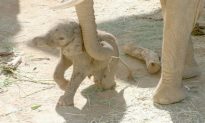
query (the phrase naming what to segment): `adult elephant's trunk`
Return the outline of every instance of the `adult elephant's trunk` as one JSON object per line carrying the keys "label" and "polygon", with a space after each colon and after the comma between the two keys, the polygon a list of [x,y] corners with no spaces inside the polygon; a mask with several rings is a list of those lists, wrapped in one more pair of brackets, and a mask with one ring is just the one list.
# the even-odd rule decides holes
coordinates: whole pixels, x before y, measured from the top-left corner
{"label": "adult elephant's trunk", "polygon": [[99,43],[97,36],[97,32],[95,20],[93,4],[93,0],[84,0],[83,2],[77,5],[76,5],[75,9],[76,8],[77,13],[80,25],[81,25],[83,37],[85,48],[89,55],[95,59],[98,60],[103,60],[108,59],[112,54],[113,56],[113,48],[111,45],[103,43],[103,45]]}

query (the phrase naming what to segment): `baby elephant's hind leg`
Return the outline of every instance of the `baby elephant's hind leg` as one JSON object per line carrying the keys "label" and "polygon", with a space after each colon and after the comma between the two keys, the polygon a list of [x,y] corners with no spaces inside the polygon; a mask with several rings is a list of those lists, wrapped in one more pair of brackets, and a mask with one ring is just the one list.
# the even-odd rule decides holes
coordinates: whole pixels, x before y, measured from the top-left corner
{"label": "baby elephant's hind leg", "polygon": [[55,81],[62,90],[66,90],[65,89],[68,83],[68,80],[65,79],[64,76],[65,71],[72,65],[72,62],[68,60],[63,56],[61,56],[61,58],[55,69],[54,74],[53,76]]}
{"label": "baby elephant's hind leg", "polygon": [[94,80],[95,84],[97,87],[102,89],[102,84],[101,86],[102,82],[101,84],[105,71],[105,69],[102,69],[102,70],[95,72],[94,71],[93,77],[94,75]]}
{"label": "baby elephant's hind leg", "polygon": [[74,96],[79,86],[86,76],[85,72],[79,69],[76,70],[75,67],[69,84],[68,83],[64,94],[64,95],[60,97],[59,101],[58,102],[59,105],[64,106],[69,106],[74,104]]}
{"label": "baby elephant's hind leg", "polygon": [[115,80],[115,76],[117,69],[119,59],[117,58],[112,58],[112,59],[109,63],[107,67],[104,72],[103,76],[102,77],[101,85],[103,89],[111,89],[115,87],[116,85]]}

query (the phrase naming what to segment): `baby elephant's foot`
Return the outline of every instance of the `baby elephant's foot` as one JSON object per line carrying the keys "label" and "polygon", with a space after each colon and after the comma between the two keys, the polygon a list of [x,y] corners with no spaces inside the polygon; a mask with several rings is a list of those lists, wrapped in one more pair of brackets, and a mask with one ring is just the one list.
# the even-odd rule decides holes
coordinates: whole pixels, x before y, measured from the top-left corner
{"label": "baby elephant's foot", "polygon": [[102,85],[100,81],[96,81],[95,79],[94,83],[95,81],[95,86],[97,86],[97,88],[102,89],[103,89]]}
{"label": "baby elephant's foot", "polygon": [[115,88],[116,84],[116,82],[114,81],[108,82],[106,81],[101,83],[101,88],[105,90],[107,90]]}
{"label": "baby elephant's foot", "polygon": [[58,85],[61,90],[65,91],[66,89],[66,87],[68,83],[63,83],[60,85]]}
{"label": "baby elephant's foot", "polygon": [[164,104],[170,104],[178,102],[182,100],[186,97],[186,91],[184,87],[179,87],[167,84],[163,84],[161,83],[156,89],[154,93],[153,100],[155,103]]}
{"label": "baby elephant's foot", "polygon": [[61,79],[60,83],[57,83],[59,87],[61,90],[65,91],[67,86],[69,82],[68,80],[64,80],[63,82]]}
{"label": "baby elephant's foot", "polygon": [[185,65],[184,71],[183,74],[183,79],[187,79],[195,77],[200,75],[201,73],[201,72],[197,64],[195,63],[196,64],[189,65]]}
{"label": "baby elephant's foot", "polygon": [[70,106],[74,105],[73,97],[72,97],[68,95],[65,95],[61,96],[58,102],[58,105],[61,106]]}

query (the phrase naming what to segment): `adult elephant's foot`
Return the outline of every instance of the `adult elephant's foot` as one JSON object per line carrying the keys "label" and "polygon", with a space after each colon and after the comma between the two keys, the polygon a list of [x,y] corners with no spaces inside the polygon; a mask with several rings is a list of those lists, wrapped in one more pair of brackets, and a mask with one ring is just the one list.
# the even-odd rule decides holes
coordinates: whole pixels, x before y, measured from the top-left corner
{"label": "adult elephant's foot", "polygon": [[187,79],[195,77],[200,75],[201,73],[201,72],[196,62],[195,62],[190,65],[185,65],[183,75],[183,79]]}
{"label": "adult elephant's foot", "polygon": [[166,83],[164,84],[160,79],[160,83],[156,89],[153,96],[153,100],[155,103],[164,104],[170,104],[174,103],[179,102],[185,98],[186,96],[186,90],[183,86],[181,87],[176,86],[172,84],[168,84]]}

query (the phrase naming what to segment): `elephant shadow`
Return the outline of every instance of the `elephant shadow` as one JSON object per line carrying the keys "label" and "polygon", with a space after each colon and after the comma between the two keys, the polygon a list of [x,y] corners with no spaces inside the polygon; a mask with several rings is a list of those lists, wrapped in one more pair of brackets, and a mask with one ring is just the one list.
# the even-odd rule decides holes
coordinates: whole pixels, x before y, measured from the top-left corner
{"label": "elephant shadow", "polygon": [[20,11],[19,4],[19,0],[0,0],[0,45],[0,50],[4,52],[8,52],[13,50],[13,48],[15,45],[13,41],[13,36],[19,32],[20,30],[20,25],[18,21],[17,16],[18,15]]}
{"label": "elephant shadow", "polygon": [[117,123],[121,121],[126,110],[126,105],[124,97],[123,98],[124,89],[123,89],[119,92],[118,92],[115,90],[100,91],[95,85],[91,86],[82,91],[82,95],[87,99],[87,103],[85,105],[81,110],[75,107],[69,106],[71,107],[66,107],[58,106],[57,104],[56,109],[57,113],[63,117],[66,121],[66,123],[100,123],[104,122],[108,123]]}

